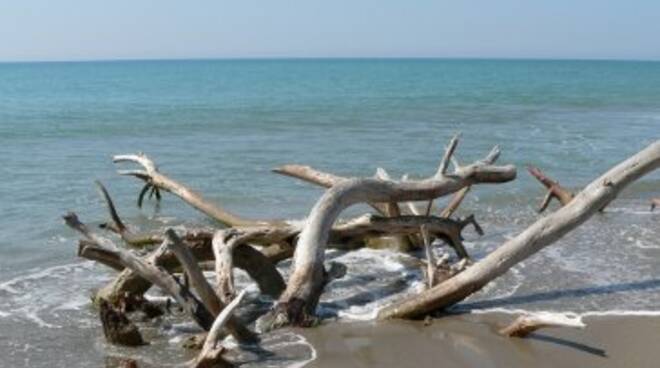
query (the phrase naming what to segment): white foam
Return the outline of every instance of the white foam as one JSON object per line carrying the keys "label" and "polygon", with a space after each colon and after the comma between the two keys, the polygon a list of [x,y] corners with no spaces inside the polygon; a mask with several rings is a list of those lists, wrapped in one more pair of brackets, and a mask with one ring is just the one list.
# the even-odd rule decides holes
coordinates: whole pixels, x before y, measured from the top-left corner
{"label": "white foam", "polygon": [[660,310],[618,310],[596,311],[577,312],[569,311],[555,311],[545,310],[537,311],[521,309],[493,308],[488,308],[486,309],[480,309],[470,310],[470,313],[475,314],[505,314],[510,315],[533,314],[560,315],[569,316],[572,318],[595,317],[602,317],[609,316],[613,317],[628,316],[643,316],[656,317],[660,316]]}
{"label": "white foam", "polygon": [[79,295],[71,297],[73,298],[53,308],[54,311],[63,310],[81,310],[85,306],[90,303],[90,299],[84,295]]}
{"label": "white foam", "polygon": [[635,247],[642,249],[660,249],[660,244],[646,244],[640,240],[639,239],[635,239],[634,242]]}
{"label": "white foam", "polygon": [[298,343],[306,346],[310,349],[311,355],[311,357],[307,360],[301,362],[295,363],[290,365],[289,368],[301,368],[308,364],[309,363],[317,359],[317,352],[313,345],[306,340],[304,336],[300,335],[296,335],[300,338],[299,339]]}
{"label": "white foam", "polygon": [[19,291],[15,289],[16,285],[24,282],[37,280],[49,277],[56,278],[61,278],[65,276],[56,274],[62,271],[67,272],[71,271],[78,267],[89,268],[95,263],[91,261],[86,261],[84,262],[80,262],[50,267],[39,271],[33,270],[37,272],[29,273],[26,275],[19,276],[4,282],[0,284],[0,290],[4,290],[17,295]]}
{"label": "white foam", "polygon": [[27,319],[35,323],[42,328],[61,328],[61,326],[49,323],[43,320],[38,314],[38,309],[31,307],[24,307],[15,311],[19,312],[23,312],[21,314]]}
{"label": "white foam", "polygon": [[[645,210],[638,210],[629,208],[621,207],[617,208],[607,207],[604,212],[607,213],[620,213],[636,215],[646,215],[644,216],[652,215],[650,216],[656,215],[660,215],[660,211],[650,211],[649,209]],[[650,204],[649,206],[646,207],[650,207]]]}

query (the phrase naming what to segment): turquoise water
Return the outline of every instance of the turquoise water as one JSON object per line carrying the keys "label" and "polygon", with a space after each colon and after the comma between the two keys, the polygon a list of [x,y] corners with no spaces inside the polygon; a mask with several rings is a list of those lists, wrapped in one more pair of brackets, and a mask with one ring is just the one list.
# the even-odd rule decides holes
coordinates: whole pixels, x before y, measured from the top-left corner
{"label": "turquoise water", "polygon": [[[169,174],[240,214],[256,217],[303,218],[321,193],[318,189],[270,173],[270,168],[287,163],[303,163],[344,175],[369,176],[380,166],[394,175],[426,176],[433,172],[445,144],[455,132],[463,133],[457,156],[463,163],[483,157],[495,143],[502,146],[501,162],[517,164],[520,178],[509,185],[476,189],[462,210],[482,217],[487,237],[469,239],[477,258],[535,219],[534,208],[544,193],[524,171],[525,164],[536,164],[570,188],[577,189],[605,170],[660,137],[660,62],[479,60],[234,60],[230,61],[162,61],[0,64],[0,204],[0,351],[4,351],[2,337],[6,330],[25,330],[41,326],[42,334],[58,336],[56,347],[29,333],[6,335],[15,366],[24,365],[20,351],[28,343],[34,349],[29,366],[41,366],[38,349],[45,355],[57,350],[57,367],[76,362],[60,351],[94,341],[86,356],[94,362],[108,352],[86,300],[87,292],[112,274],[75,258],[75,234],[64,228],[59,215],[75,209],[84,221],[99,222],[106,217],[92,182],[99,178],[109,187],[124,218],[145,229],[185,223],[212,223],[167,194],[158,212],[149,204],[142,212],[134,206],[139,184],[116,175],[110,156],[119,153],[146,152]],[[647,199],[660,195],[660,176],[656,172],[631,188],[606,212],[553,248],[530,260],[471,302],[474,307],[528,308],[596,312],[617,310],[660,311],[659,215],[648,212]],[[346,314],[346,306],[334,299],[322,306],[330,313]],[[555,289],[577,290],[575,298],[552,294]],[[339,301],[346,297],[339,289],[330,291]],[[546,294],[529,300],[523,297],[541,291]],[[379,255],[358,253],[373,260]],[[84,327],[69,328],[72,321]]]}

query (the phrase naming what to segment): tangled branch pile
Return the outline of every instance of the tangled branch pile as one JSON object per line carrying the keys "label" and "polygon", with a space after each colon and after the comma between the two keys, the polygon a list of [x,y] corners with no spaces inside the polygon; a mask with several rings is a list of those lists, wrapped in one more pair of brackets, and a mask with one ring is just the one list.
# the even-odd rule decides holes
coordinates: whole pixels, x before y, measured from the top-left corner
{"label": "tangled branch pile", "polygon": [[[77,255],[103,264],[119,272],[112,282],[99,290],[95,297],[107,339],[113,343],[139,345],[144,343],[138,330],[127,316],[137,309],[150,316],[164,313],[142,296],[153,284],[163,290],[203,329],[208,333],[198,356],[190,365],[198,367],[231,366],[223,357],[222,338],[229,333],[240,343],[258,343],[259,335],[248,326],[250,322],[231,315],[245,293],[235,290],[233,268],[241,268],[255,281],[261,292],[276,300],[271,310],[256,321],[256,330],[261,332],[290,325],[307,327],[316,324],[315,310],[326,285],[345,273],[345,266],[337,263],[325,264],[325,250],[329,247],[351,250],[376,243],[388,245],[402,251],[424,249],[425,259],[423,265],[427,288],[418,295],[406,296],[379,311],[378,318],[418,318],[460,302],[518,263],[554,242],[604,208],[628,184],[660,166],[660,140],[613,168],[574,195],[536,168],[530,167],[529,171],[549,190],[540,209],[545,210],[553,197],[563,206],[552,214],[540,218],[525,230],[479,261],[473,262],[463,244],[461,233],[468,224],[481,233],[481,228],[473,216],[462,219],[452,216],[473,185],[506,183],[516,179],[516,168],[511,165],[495,165],[501,151],[496,146],[484,159],[463,166],[453,157],[459,141],[457,135],[449,143],[434,175],[423,180],[393,179],[381,168],[370,178],[345,178],[300,165],[285,165],[273,171],[327,188],[304,222],[248,219],[230,212],[160,172],[154,162],[144,154],[114,156],[114,163],[134,163],[138,168],[118,171],[121,175],[132,176],[144,182],[136,203],[141,206],[146,195],[159,201],[163,192],[168,192],[220,223],[216,231],[190,230],[178,233],[170,228],[160,234],[135,234],[123,223],[106,188],[96,182],[112,219],[101,228],[118,234],[124,244],[120,246],[82,223],[74,212],[64,216],[66,224],[81,233]],[[358,203],[368,203],[376,213],[343,220],[337,219],[344,209]],[[432,248],[444,242],[455,250],[457,256],[434,259]],[[293,257],[290,276],[286,282],[276,267],[277,262]],[[201,271],[210,261],[214,263],[215,283],[210,284]],[[454,194],[445,209],[435,210],[434,199]],[[147,256],[138,256],[135,250],[151,249]],[[414,201],[426,201],[426,208],[419,209]],[[506,334],[517,335],[510,328]],[[553,325],[545,320],[540,325]]]}

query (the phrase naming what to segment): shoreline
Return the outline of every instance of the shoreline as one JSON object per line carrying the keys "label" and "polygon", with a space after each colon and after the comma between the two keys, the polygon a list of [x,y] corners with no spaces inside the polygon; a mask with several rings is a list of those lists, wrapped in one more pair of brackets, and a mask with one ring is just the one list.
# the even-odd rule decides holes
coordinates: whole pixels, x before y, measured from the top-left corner
{"label": "shoreline", "polygon": [[334,323],[307,330],[298,330],[316,350],[316,359],[305,367],[378,367],[382,366],[413,367],[477,367],[657,367],[660,355],[657,343],[660,339],[660,317],[647,315],[643,316],[610,315],[606,316],[585,316],[583,320],[588,326],[584,329],[558,328],[542,329],[525,338],[510,338],[499,335],[497,331],[515,318],[511,314],[499,313],[478,313],[447,316],[434,320],[427,326],[421,321],[351,322]]}

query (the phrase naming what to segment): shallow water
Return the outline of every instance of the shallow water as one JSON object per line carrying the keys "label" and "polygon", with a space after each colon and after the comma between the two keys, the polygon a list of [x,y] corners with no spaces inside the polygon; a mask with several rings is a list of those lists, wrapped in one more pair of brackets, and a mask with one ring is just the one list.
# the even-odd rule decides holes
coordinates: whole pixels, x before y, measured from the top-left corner
{"label": "shallow water", "polygon": [[[135,206],[139,183],[115,175],[110,155],[146,151],[163,170],[240,214],[257,217],[303,218],[322,191],[268,171],[284,163],[303,163],[343,175],[370,176],[381,166],[397,177],[405,173],[420,177],[432,174],[446,142],[457,131],[463,132],[457,155],[461,162],[482,158],[495,143],[502,146],[501,162],[517,164],[520,176],[514,183],[473,189],[459,214],[475,213],[487,233],[483,238],[468,232],[468,250],[478,259],[538,217],[534,210],[544,191],[524,171],[524,164],[535,164],[570,188],[579,188],[616,163],[660,137],[660,63],[633,62],[439,60],[280,60],[272,61],[192,61],[0,64],[0,153],[5,160],[0,169],[1,224],[0,229],[0,353],[8,357],[0,366],[88,366],[90,362],[101,364],[107,355],[130,354],[105,345],[88,295],[111,277],[111,272],[75,257],[75,235],[63,226],[59,215],[75,209],[84,221],[100,222],[107,216],[91,182],[98,178],[108,186],[125,220],[142,229],[210,222],[168,194],[157,211],[150,202],[142,211]],[[523,263],[457,308],[461,310],[549,310],[581,313],[660,312],[660,212],[648,212],[648,198],[660,195],[660,175],[656,173],[635,184],[606,210],[556,244]],[[418,270],[406,266],[412,257],[367,249],[347,254],[333,251],[328,255],[348,265],[348,277],[330,284],[318,311],[326,318],[371,319],[384,302],[420,287]],[[285,366],[313,359],[314,350],[292,331],[268,337],[275,355],[258,357],[259,364]],[[167,335],[142,352],[145,361],[159,364],[164,353],[173,364],[184,361],[176,344],[185,332],[173,327],[179,322],[164,320],[152,330]]]}

